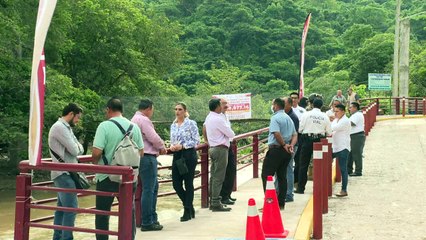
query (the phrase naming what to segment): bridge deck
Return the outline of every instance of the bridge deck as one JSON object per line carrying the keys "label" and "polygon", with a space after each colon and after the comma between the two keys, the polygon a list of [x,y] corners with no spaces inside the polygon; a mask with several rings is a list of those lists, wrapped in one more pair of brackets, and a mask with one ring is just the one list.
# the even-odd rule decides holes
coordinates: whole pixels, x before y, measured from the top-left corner
{"label": "bridge deck", "polygon": [[[394,120],[377,122],[367,139],[364,155],[364,169],[362,177],[350,177],[348,188],[349,197],[342,199],[331,198],[329,212],[324,218],[324,239],[334,239],[338,240],[353,239],[426,239],[426,203],[425,199],[426,195],[426,118],[416,119]],[[337,184],[335,188],[341,186]]]}

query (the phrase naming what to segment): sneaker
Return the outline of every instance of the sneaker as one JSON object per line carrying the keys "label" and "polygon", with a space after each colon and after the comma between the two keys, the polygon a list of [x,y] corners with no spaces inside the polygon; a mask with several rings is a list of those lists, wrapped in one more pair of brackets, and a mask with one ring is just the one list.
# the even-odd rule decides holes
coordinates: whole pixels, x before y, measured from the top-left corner
{"label": "sneaker", "polygon": [[141,231],[159,231],[163,229],[163,226],[159,224],[150,224],[152,225],[145,226],[141,226]]}
{"label": "sneaker", "polygon": [[341,192],[334,194],[338,197],[344,197],[348,196],[347,192],[343,191],[339,191]]}

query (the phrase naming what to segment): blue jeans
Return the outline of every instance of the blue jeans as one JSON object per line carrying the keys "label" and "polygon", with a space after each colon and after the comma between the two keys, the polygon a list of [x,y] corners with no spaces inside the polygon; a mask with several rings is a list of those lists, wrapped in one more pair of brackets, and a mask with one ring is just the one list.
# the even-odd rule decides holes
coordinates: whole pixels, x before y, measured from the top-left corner
{"label": "blue jeans", "polygon": [[348,178],[348,173],[347,166],[349,155],[349,150],[345,149],[341,151],[336,153],[333,153],[333,157],[337,158],[339,165],[342,178],[342,186],[341,190],[345,192],[347,192]]}
{"label": "blue jeans", "polygon": [[293,192],[294,186],[294,160],[295,154],[297,151],[298,146],[294,146],[294,150],[289,163],[287,167],[287,188],[286,199],[291,200],[293,200],[293,196],[294,196]]}
{"label": "blue jeans", "polygon": [[157,158],[152,155],[145,154],[141,159],[140,164],[139,172],[139,176],[142,182],[141,205],[141,210],[142,214],[141,219],[142,226],[148,226],[153,224],[158,223],[158,217],[156,212],[157,198],[158,190],[157,167]]}
{"label": "blue jeans", "polygon": [[[58,225],[65,226],[74,227],[75,220],[76,216],[76,212],[65,212],[57,210],[54,215],[54,225]],[[62,207],[77,208],[78,206],[77,193],[72,193],[58,192],[58,196],[57,205],[58,207]],[[75,183],[68,174],[62,174],[53,180],[55,187],[62,188],[75,189]],[[73,239],[73,235],[72,231],[58,230],[54,230],[53,240],[64,240]]]}

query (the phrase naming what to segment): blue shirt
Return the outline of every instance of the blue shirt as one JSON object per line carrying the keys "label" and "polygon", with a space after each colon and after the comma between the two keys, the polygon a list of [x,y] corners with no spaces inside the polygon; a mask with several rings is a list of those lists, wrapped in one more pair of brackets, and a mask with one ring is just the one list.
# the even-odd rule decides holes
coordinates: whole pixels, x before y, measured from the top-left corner
{"label": "blue shirt", "polygon": [[293,135],[297,133],[296,132],[294,124],[292,120],[283,110],[278,110],[280,111],[275,112],[271,118],[269,129],[268,144],[269,145],[280,145],[277,141],[274,135],[274,132],[280,132],[281,135],[286,144],[290,143]]}
{"label": "blue shirt", "polygon": [[170,140],[172,145],[181,144],[185,149],[192,148],[196,147],[199,143],[200,142],[200,138],[197,125],[195,121],[188,119],[190,118],[185,118],[183,123],[179,126],[176,121],[176,119],[172,124],[170,130]]}

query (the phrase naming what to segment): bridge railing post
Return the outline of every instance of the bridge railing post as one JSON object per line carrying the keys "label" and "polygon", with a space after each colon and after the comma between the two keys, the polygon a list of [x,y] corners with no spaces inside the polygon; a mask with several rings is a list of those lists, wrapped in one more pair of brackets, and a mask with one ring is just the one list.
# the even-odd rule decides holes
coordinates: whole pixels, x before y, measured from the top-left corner
{"label": "bridge railing post", "polygon": [[426,97],[423,97],[423,116],[425,116],[426,114]]}
{"label": "bridge railing post", "polygon": [[400,98],[396,98],[395,101],[396,101],[395,105],[396,109],[396,115],[399,115],[400,113]]}
{"label": "bridge railing post", "polygon": [[[231,150],[233,153],[234,157],[233,161],[235,161],[235,166],[238,166],[238,157],[237,142],[235,139],[230,146]],[[234,180],[233,191],[237,191],[237,179],[238,174],[236,174]],[[228,161],[230,160],[229,158]]]}
{"label": "bridge railing post", "polygon": [[16,194],[15,213],[14,240],[29,240],[29,230],[30,212],[30,208],[28,207],[31,202],[31,191],[29,188],[32,182],[31,175],[29,174],[22,174],[22,173],[16,177]]}
{"label": "bridge railing post", "polygon": [[328,150],[328,140],[324,138],[325,139],[321,139],[322,148],[323,156],[321,161],[321,165],[323,169],[322,174],[322,198],[323,214],[329,213],[328,212],[328,175],[329,177],[328,168],[328,160],[330,152]]}
{"label": "bridge railing post", "polygon": [[314,177],[313,184],[313,239],[322,239],[323,232],[322,227],[322,216],[323,206],[322,201],[323,199],[322,195],[323,175],[323,169],[322,164],[323,160],[322,143],[314,143],[313,150]]}
{"label": "bridge railing post", "polygon": [[132,239],[133,232],[132,230],[133,220],[135,216],[133,216],[133,180],[134,176],[129,174],[122,175],[122,182],[119,188],[119,209],[118,236],[118,240],[123,240]]}
{"label": "bridge railing post", "polygon": [[405,117],[406,111],[405,101],[406,101],[405,97],[403,97],[402,100],[402,116]]}
{"label": "bridge railing post", "polygon": [[418,112],[418,100],[416,97],[415,102],[415,108],[414,113],[417,114]]}
{"label": "bridge railing post", "polygon": [[328,168],[327,175],[328,173],[327,180],[327,184],[328,188],[327,193],[328,191],[328,196],[332,197],[332,137],[327,137],[328,154],[327,161]]}
{"label": "bridge railing post", "polygon": [[209,179],[208,181],[209,175],[208,171],[209,163],[208,147],[206,144],[201,150],[201,186],[202,184],[201,191],[201,207],[203,208],[207,208],[209,207],[209,203],[208,198],[209,198],[208,194],[209,190]]}
{"label": "bridge railing post", "polygon": [[260,135],[256,134],[254,135],[253,136],[253,178],[257,178],[259,177],[258,174],[259,156],[259,136]]}

